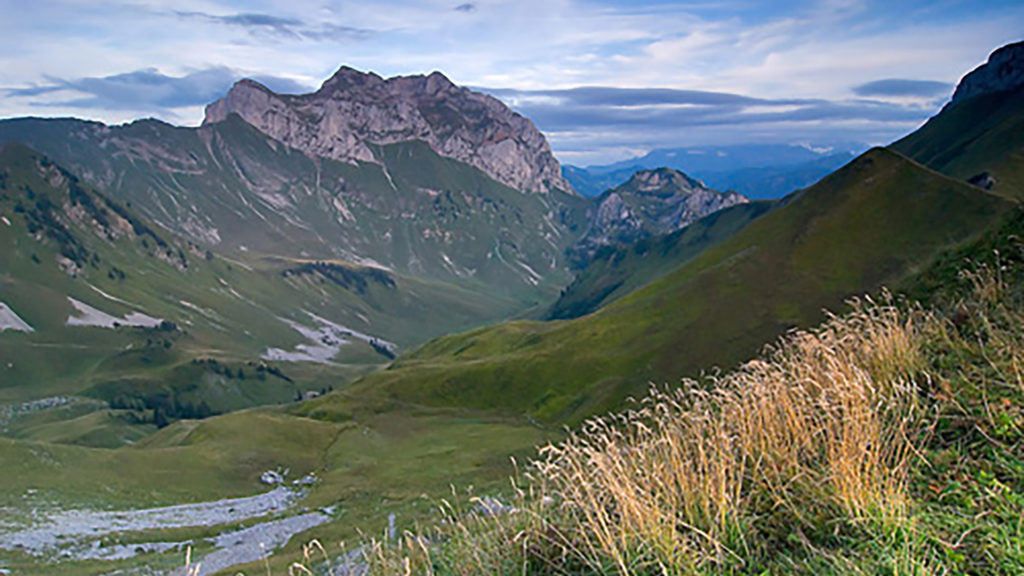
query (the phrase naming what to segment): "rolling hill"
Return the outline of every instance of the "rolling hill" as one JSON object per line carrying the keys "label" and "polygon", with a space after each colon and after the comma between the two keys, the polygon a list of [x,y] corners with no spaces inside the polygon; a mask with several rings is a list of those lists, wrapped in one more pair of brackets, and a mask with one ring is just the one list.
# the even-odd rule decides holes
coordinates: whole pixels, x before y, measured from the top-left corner
{"label": "rolling hill", "polygon": [[[250,260],[252,265],[219,256],[159,228],[145,218],[88,185],[42,155],[16,143],[0,146],[0,297],[5,309],[0,332],[0,400],[14,404],[79,394],[126,408],[153,410],[161,398],[198,408],[204,401],[211,412],[225,412],[255,405],[293,401],[300,392],[332,387],[387,362],[395,355],[432,337],[503,318],[520,308],[516,301],[426,279],[419,279],[344,262],[290,258]],[[120,441],[86,429],[86,443]],[[66,441],[78,441],[74,435],[57,434]],[[131,428],[127,414],[120,428]]]}
{"label": "rolling hill", "polygon": [[790,196],[783,204],[670,273],[590,315],[573,320],[542,323],[516,322],[441,338],[396,361],[385,371],[369,375],[348,388],[347,394],[442,406],[488,407],[514,413],[526,412],[545,422],[572,422],[619,405],[625,397],[643,392],[649,382],[666,382],[717,366],[727,368],[753,356],[764,343],[793,327],[810,325],[822,319],[824,309],[838,309],[846,298],[894,285],[920,269],[944,249],[976,236],[1009,210],[1013,203],[932,171],[890,150],[875,148],[810,188]]}
{"label": "rolling hill", "polygon": [[759,201],[734,205],[704,217],[675,232],[646,238],[627,246],[608,246],[598,252],[561,293],[548,312],[548,319],[568,319],[591,313],[671,271],[715,244],[724,240],[776,205],[773,201]]}

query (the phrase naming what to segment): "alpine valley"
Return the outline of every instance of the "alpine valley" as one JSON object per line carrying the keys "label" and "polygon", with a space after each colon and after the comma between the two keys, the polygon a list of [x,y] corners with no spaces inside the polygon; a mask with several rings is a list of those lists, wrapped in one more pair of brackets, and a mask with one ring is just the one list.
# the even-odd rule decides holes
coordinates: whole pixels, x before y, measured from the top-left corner
{"label": "alpine valley", "polygon": [[963,80],[947,106],[913,134],[858,155],[793,153],[783,164],[689,175],[654,155],[589,171],[561,166],[533,123],[490,96],[454,84],[441,74],[385,78],[343,66],[313,94],[278,94],[254,80],[241,80],[208,107],[201,127],[181,127],[150,119],[117,126],[75,119],[18,118],[0,123],[0,574],[182,574],[185,550],[202,563],[198,574],[285,572],[312,539],[324,544],[337,574],[355,557],[331,546],[389,526],[392,532],[428,519],[451,486],[472,488],[484,507],[509,490],[510,457],[523,459],[593,416],[622,409],[651,386],[739,366],[786,332],[819,324],[851,298],[883,290],[919,294],[937,267],[1009,223],[1019,222],[1024,181],[1024,42],[1002,48]]}

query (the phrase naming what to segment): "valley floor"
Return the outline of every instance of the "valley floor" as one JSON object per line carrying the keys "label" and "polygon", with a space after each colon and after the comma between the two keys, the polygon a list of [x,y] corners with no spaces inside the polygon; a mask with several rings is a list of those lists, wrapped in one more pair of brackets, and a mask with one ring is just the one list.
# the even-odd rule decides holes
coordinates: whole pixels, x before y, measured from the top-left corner
{"label": "valley floor", "polygon": [[[0,438],[0,461],[19,463],[0,477],[3,517],[0,527],[0,569],[15,574],[93,574],[97,571],[127,570],[131,573],[171,572],[181,567],[188,549],[194,562],[201,562],[203,574],[262,560],[290,541],[284,553],[272,556],[271,566],[282,567],[294,559],[300,545],[316,538],[335,553],[343,552],[338,543],[358,540],[361,530],[383,530],[392,514],[403,530],[430,516],[435,501],[449,493],[451,484],[499,493],[507,490],[511,455],[527,456],[536,445],[560,434],[539,429],[530,423],[463,411],[443,411],[407,406],[368,405],[346,398],[327,409],[302,414],[307,407],[240,412],[206,420],[177,422],[129,447],[103,449]],[[282,484],[272,489],[260,480],[276,480],[269,472],[281,475]]]}

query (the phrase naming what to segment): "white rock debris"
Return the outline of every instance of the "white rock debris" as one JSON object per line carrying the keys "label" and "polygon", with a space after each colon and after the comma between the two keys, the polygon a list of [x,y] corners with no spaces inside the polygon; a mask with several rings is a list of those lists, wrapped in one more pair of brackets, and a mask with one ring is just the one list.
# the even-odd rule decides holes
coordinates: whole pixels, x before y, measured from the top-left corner
{"label": "white rock debris", "polygon": [[30,333],[35,331],[31,326],[16,314],[7,304],[0,302],[0,332],[8,330]]}
{"label": "white rock debris", "polygon": [[112,328],[119,326],[148,327],[158,327],[164,319],[156,318],[137,312],[132,312],[121,318],[116,317],[68,296],[68,300],[75,309],[75,313],[69,316],[66,322],[67,326],[86,326]]}

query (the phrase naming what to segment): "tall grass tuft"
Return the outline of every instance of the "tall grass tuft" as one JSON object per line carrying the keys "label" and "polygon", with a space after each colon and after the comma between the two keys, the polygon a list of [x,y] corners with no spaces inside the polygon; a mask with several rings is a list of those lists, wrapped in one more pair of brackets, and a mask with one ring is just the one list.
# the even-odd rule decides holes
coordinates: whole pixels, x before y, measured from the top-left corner
{"label": "tall grass tuft", "polygon": [[502,515],[475,514],[445,503],[443,525],[406,536],[400,545],[378,540],[367,559],[372,574],[613,574],[624,575],[745,574],[1024,574],[1024,251],[1017,243],[1012,267],[995,252],[993,262],[974,264],[944,285],[930,312],[889,295],[851,300],[848,313],[830,317],[814,330],[791,332],[752,361],[727,374],[683,381],[678,387],[654,388],[629,411],[589,420],[561,442],[544,447],[514,484],[513,506]]}
{"label": "tall grass tuft", "polygon": [[936,420],[935,404],[924,400],[932,386],[925,344],[942,321],[919,307],[897,304],[887,292],[877,299],[853,299],[850,313],[830,317],[816,330],[792,332],[759,357],[728,374],[684,381],[673,389],[654,388],[629,411],[589,420],[561,442],[543,447],[522,478],[514,483],[514,505],[500,515],[467,512],[445,502],[442,523],[432,531],[406,534],[398,543],[375,540],[367,559],[373,574],[659,574],[765,573],[777,569],[779,553],[796,563],[841,566],[849,561],[831,551],[850,541],[872,541],[894,573],[930,573],[929,563],[921,561],[910,484],[911,472],[922,460]]}
{"label": "tall grass tuft", "polygon": [[672,390],[653,389],[636,410],[590,421],[562,443],[544,448],[533,476],[559,504],[573,529],[562,534],[563,543],[583,552],[588,565],[611,563],[616,573],[689,573],[710,567],[747,571],[766,547],[785,546],[788,540],[815,538],[821,530],[894,529],[906,522],[908,468],[928,432],[916,382],[925,377],[919,326],[929,320],[919,309],[901,313],[888,297],[882,303],[854,300],[851,314],[831,318],[817,330],[793,333],[759,358],[724,376],[686,382]]}

